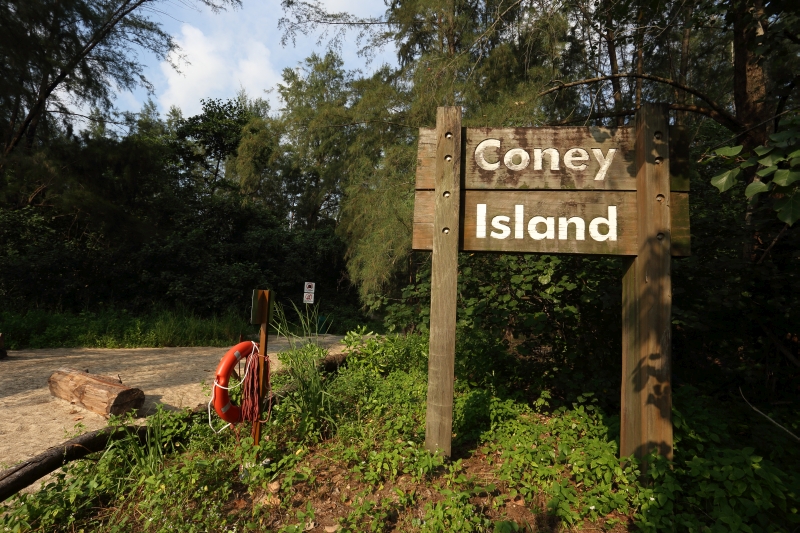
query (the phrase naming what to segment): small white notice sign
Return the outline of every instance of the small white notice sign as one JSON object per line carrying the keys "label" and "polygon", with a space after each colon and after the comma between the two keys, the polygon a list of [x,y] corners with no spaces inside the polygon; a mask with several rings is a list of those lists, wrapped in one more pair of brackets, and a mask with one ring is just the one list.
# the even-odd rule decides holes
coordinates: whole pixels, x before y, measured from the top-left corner
{"label": "small white notice sign", "polygon": [[314,294],[313,292],[311,293],[304,293],[303,296],[303,303],[308,304],[313,304],[314,302]]}
{"label": "small white notice sign", "polygon": [[304,285],[304,293],[312,293],[312,295],[315,291],[315,283],[313,282],[305,282]]}

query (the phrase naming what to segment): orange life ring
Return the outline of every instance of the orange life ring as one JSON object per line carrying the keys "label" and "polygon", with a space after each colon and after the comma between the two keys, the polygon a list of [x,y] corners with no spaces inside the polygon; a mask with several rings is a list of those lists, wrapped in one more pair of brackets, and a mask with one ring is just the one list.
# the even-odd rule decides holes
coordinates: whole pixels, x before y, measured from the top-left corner
{"label": "orange life ring", "polygon": [[252,342],[248,341],[239,343],[233,347],[224,355],[217,368],[215,378],[214,386],[212,392],[212,400],[216,412],[224,421],[234,424],[241,422],[241,408],[233,404],[230,400],[229,394],[227,389],[230,377],[234,367],[239,361],[251,355],[256,345]]}

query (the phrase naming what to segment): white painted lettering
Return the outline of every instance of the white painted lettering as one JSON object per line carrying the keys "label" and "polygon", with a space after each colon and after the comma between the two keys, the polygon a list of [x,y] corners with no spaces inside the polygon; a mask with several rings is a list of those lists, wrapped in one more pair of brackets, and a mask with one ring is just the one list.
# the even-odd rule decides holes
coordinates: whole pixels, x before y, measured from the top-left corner
{"label": "white painted lettering", "polygon": [[542,163],[543,154],[548,156],[550,163],[550,170],[559,170],[559,162],[560,154],[556,149],[552,148],[543,149],[536,148],[534,151],[534,170],[543,170]]}
{"label": "white painted lettering", "polygon": [[617,150],[616,148],[610,148],[605,156],[603,154],[601,149],[593,148],[592,150],[593,154],[600,165],[600,168],[594,180],[604,180],[608,169],[612,162]]}
{"label": "white painted lettering", "polygon": [[572,148],[567,151],[564,156],[564,164],[567,169],[582,171],[587,168],[587,164],[575,164],[576,161],[589,161],[589,155],[587,151],[581,148]]}
{"label": "white painted lettering", "polygon": [[[536,216],[531,218],[528,224],[528,232],[534,240],[551,239],[555,239],[555,221],[554,217],[548,217]],[[546,229],[544,233],[539,233],[537,226],[540,224],[546,224]]]}
{"label": "white painted lettering", "polygon": [[497,170],[500,166],[499,155],[498,157],[498,161],[494,163],[490,163],[485,160],[486,150],[490,148],[495,148],[499,149],[501,144],[499,139],[486,139],[477,146],[475,152],[475,159],[478,166],[482,169],[490,171]]}
{"label": "white painted lettering", "polygon": [[492,231],[490,234],[491,237],[499,239],[505,239],[510,235],[511,231],[509,227],[504,224],[509,222],[510,218],[506,216],[499,215],[492,218],[492,222],[491,223],[492,227],[500,231]]}
{"label": "white painted lettering", "polygon": [[476,238],[486,238],[486,204],[477,204],[476,236]]}
{"label": "white painted lettering", "polygon": [[[596,241],[604,241],[608,240],[613,241],[617,240],[617,206],[608,206],[608,218],[599,217],[595,218],[590,222],[589,229],[590,236]],[[608,226],[608,231],[604,234],[599,233],[599,225],[602,224]]]}
{"label": "white painted lettering", "polygon": [[568,224],[575,224],[575,238],[580,241],[585,240],[585,221],[579,217],[571,217],[568,219],[565,217],[559,217],[558,230],[559,228],[559,240],[568,240]]}
{"label": "white painted lettering", "polygon": [[524,239],[524,205],[515,205],[515,239]]}
{"label": "white painted lettering", "polygon": [[[509,170],[518,171],[526,169],[530,162],[530,156],[526,150],[519,148],[514,148],[505,153],[504,159],[504,163]],[[519,157],[519,163],[514,162],[514,157]]]}

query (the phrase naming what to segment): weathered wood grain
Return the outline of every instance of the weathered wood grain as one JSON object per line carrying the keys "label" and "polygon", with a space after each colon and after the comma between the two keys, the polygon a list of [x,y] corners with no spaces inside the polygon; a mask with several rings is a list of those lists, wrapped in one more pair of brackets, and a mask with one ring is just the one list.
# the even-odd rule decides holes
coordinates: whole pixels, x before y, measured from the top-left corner
{"label": "weathered wood grain", "polygon": [[[466,191],[464,200],[463,251],[602,254],[613,255],[635,255],[638,249],[636,192],[552,191],[520,192],[515,191]],[[590,222],[597,217],[608,218],[608,206],[616,207],[616,240],[594,240],[590,234]],[[536,215],[552,219],[553,238],[533,239],[529,231],[529,220]],[[502,232],[492,228],[491,221],[495,216],[507,216],[510,233],[507,238],[493,238],[492,233],[498,234]],[[562,217],[568,220],[574,216],[583,220],[582,240],[577,240],[576,223],[566,225],[566,238],[561,238],[559,221]],[[477,237],[477,204],[485,204],[487,209],[485,237]],[[535,229],[542,233],[546,233],[547,224],[543,222],[536,225]],[[605,235],[610,229],[604,224],[600,226],[600,234]],[[516,206],[522,206],[522,218],[516,216]]]}
{"label": "weathered wood grain", "polygon": [[669,130],[664,106],[656,104],[645,104],[636,115],[637,204],[639,229],[639,250],[637,256],[629,260],[623,279],[623,310],[621,412],[621,456],[634,455],[641,459],[654,450],[668,458],[672,457],[673,438],[671,416],[671,293],[670,218]]}
{"label": "weathered wood grain", "polygon": [[426,449],[432,452],[439,450],[447,456],[451,455],[453,405],[458,256],[462,148],[461,109],[457,107],[441,107],[437,109],[436,150],[436,165],[434,197],[433,248],[432,258],[430,332],[427,403],[426,410]]}
{"label": "weathered wood grain", "polygon": [[60,368],[51,375],[48,380],[49,389],[52,395],[96,413],[106,416],[112,415],[120,415],[132,410],[142,408],[145,398],[142,390],[125,386],[118,379],[89,373],[69,368]]}
{"label": "weathered wood grain", "polygon": [[434,200],[436,193],[432,190],[417,190],[415,193],[414,214],[412,230],[412,249],[417,250],[432,250],[433,244]]}
{"label": "weathered wood grain", "polygon": [[419,128],[418,153],[416,173],[416,188],[433,190],[435,186],[436,158],[436,152],[437,140],[435,128]]}
{"label": "weathered wood grain", "polygon": [[691,255],[691,243],[689,202],[690,197],[688,192],[676,192],[672,191],[670,195],[671,233],[671,255],[674,257],[687,257]]}
{"label": "weathered wood grain", "polygon": [[691,132],[684,126],[677,125],[669,127],[669,148],[670,170],[670,187],[672,191],[688,192],[690,189],[690,180],[691,162],[689,148],[691,140]]}

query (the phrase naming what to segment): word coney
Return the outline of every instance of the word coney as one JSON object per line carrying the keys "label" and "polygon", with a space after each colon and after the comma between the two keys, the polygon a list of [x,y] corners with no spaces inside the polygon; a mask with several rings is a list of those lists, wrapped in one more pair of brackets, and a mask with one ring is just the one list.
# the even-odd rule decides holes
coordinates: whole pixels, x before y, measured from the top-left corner
{"label": "word coney", "polygon": [[[475,149],[474,155],[477,166],[485,171],[494,171],[500,168],[501,163],[511,171],[521,171],[527,169],[531,164],[534,171],[540,171],[544,169],[544,159],[547,158],[548,168],[552,171],[560,171],[562,160],[560,151],[556,148],[536,148],[529,150],[517,147],[503,152],[501,139],[488,138],[480,142]],[[604,180],[617,152],[617,148],[608,148],[604,154],[602,148],[589,148],[574,147],[566,150],[563,157],[563,165],[565,169],[573,171],[585,171],[588,167],[587,163],[593,158],[597,161],[599,167],[594,177],[597,181]],[[496,158],[496,162],[489,162],[487,158],[491,153]]]}

